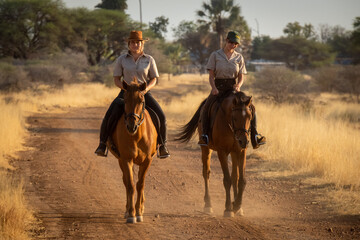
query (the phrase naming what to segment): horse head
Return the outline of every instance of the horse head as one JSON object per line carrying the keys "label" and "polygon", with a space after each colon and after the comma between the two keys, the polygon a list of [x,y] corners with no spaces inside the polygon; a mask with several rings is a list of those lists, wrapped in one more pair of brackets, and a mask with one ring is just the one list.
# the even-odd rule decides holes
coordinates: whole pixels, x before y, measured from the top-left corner
{"label": "horse head", "polygon": [[252,116],[251,106],[252,100],[252,96],[246,96],[244,93],[240,92],[236,93],[232,103],[231,116],[231,123],[235,138],[238,142],[241,148],[244,149],[246,148],[249,142],[250,133],[249,133]]}
{"label": "horse head", "polygon": [[139,126],[143,123],[145,116],[144,117],[145,105],[145,99],[143,91],[145,90],[147,85],[146,82],[140,84],[134,76],[134,81],[130,84],[126,83],[126,81],[123,81],[123,88],[125,91],[124,95],[125,107],[125,124],[128,131],[130,135],[134,135],[137,131]]}

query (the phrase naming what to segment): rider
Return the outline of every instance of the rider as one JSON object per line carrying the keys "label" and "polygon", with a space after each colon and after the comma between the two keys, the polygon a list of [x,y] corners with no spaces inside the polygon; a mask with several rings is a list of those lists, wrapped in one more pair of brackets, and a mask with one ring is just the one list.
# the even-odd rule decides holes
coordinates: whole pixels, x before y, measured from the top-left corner
{"label": "rider", "polygon": [[[238,33],[234,31],[229,31],[227,35],[225,46],[223,48],[213,52],[210,57],[206,66],[209,72],[209,82],[211,86],[211,92],[206,101],[201,113],[202,133],[198,145],[207,146],[209,141],[208,133],[210,129],[209,108],[216,100],[218,95],[225,92],[230,89],[234,89],[235,91],[240,92],[240,89],[245,79],[244,76],[247,73],[243,56],[235,50],[240,43],[240,37]],[[251,140],[253,148],[256,149],[261,145],[266,143],[266,138],[258,133],[256,127],[256,115],[255,112],[251,123]]]}
{"label": "rider", "polygon": [[160,131],[158,133],[158,142],[159,146],[158,151],[158,156],[161,158],[166,158],[170,156],[169,152],[166,146],[167,133],[166,126],[166,120],[165,115],[157,101],[154,99],[149,91],[153,87],[154,87],[159,76],[156,64],[153,57],[143,52],[145,41],[148,41],[148,38],[142,38],[142,31],[131,31],[127,39],[129,51],[117,58],[114,69],[114,73],[113,73],[115,85],[119,87],[121,90],[119,94],[111,104],[102,122],[100,132],[100,143],[95,152],[98,156],[106,156],[106,142],[111,133],[115,128],[118,121],[124,111],[124,104],[123,100],[124,90],[122,81],[126,81],[129,85],[135,76],[140,83],[147,82],[147,86],[144,92],[146,106],[155,111],[159,118],[160,122]]}

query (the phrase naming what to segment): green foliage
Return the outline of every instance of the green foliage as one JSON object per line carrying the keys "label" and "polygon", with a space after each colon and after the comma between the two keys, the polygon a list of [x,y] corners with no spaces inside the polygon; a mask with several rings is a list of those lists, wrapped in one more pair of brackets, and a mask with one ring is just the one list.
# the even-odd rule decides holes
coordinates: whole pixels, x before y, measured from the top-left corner
{"label": "green foliage", "polygon": [[197,25],[190,22],[183,21],[180,24],[176,33],[179,36],[178,41],[188,53],[190,58],[191,62],[199,68],[201,73],[205,73],[205,66],[207,62],[208,58],[213,50],[217,49],[216,37],[214,37],[214,34],[209,33],[207,28],[202,25]]}
{"label": "green foliage", "polygon": [[351,36],[351,51],[353,55],[354,62],[355,64],[359,64],[360,62],[360,17],[357,17],[354,21],[353,25],[354,29]]}
{"label": "green foliage", "polygon": [[211,0],[210,3],[203,2],[202,9],[197,11],[197,15],[201,18],[197,21],[202,25],[203,25],[208,29],[212,28],[212,31],[216,33],[218,38],[218,44],[217,48],[221,48],[223,45],[224,38],[228,30],[234,30],[238,31],[243,39],[250,40],[250,32],[246,22],[242,16],[239,15],[241,11],[239,6],[235,5],[233,0]]}
{"label": "green foliage", "polygon": [[164,35],[167,31],[167,26],[169,23],[169,18],[167,18],[164,16],[160,16],[155,19],[155,22],[150,22],[149,24],[149,28],[156,34],[156,38],[157,37],[164,40]]}
{"label": "green foliage", "polygon": [[252,42],[252,46],[251,59],[266,59],[267,54],[269,51],[271,46],[270,45],[272,41],[272,39],[268,36],[261,36],[259,37],[255,37]]}
{"label": "green foliage", "polygon": [[87,54],[88,60],[91,65],[95,65],[107,60],[114,60],[123,50],[127,48],[125,41],[125,39],[130,30],[131,26],[128,22],[126,15],[122,12],[118,11],[100,9],[92,11],[86,9],[80,8],[78,9],[69,10],[67,13],[71,22],[72,28],[74,32],[73,36],[73,40],[69,42],[67,46],[72,49],[84,52]]}
{"label": "green foliage", "polygon": [[330,48],[327,44],[320,43],[313,40],[308,40],[302,37],[287,37],[273,40],[267,47],[268,51],[264,59],[269,59],[273,60],[284,61],[287,65],[289,67],[295,70],[300,70],[317,67],[333,63],[335,57]]}
{"label": "green foliage", "polygon": [[25,59],[31,54],[42,49],[57,49],[58,47],[60,33],[65,29],[66,24],[66,19],[62,18],[62,14],[63,6],[61,1],[57,0],[2,0],[0,3],[0,57],[8,56]]}
{"label": "green foliage", "polygon": [[311,24],[306,24],[303,26],[301,26],[299,22],[295,21],[297,22],[292,23],[288,23],[284,30],[282,31],[289,37],[302,37],[306,39],[314,39],[316,35],[314,28]]}
{"label": "green foliage", "polygon": [[101,3],[98,4],[94,7],[99,8],[111,10],[118,10],[124,12],[127,8],[128,7],[126,1],[127,0],[102,0]]}

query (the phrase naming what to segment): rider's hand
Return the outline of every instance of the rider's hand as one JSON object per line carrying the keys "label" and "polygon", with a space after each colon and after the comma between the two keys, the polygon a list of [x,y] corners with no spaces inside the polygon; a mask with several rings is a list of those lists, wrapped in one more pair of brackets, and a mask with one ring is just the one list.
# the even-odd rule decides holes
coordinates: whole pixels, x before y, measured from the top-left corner
{"label": "rider's hand", "polygon": [[240,86],[239,86],[235,84],[233,87],[236,92],[240,92]]}
{"label": "rider's hand", "polygon": [[211,92],[212,95],[218,95],[219,93],[219,92],[217,88],[213,88]]}

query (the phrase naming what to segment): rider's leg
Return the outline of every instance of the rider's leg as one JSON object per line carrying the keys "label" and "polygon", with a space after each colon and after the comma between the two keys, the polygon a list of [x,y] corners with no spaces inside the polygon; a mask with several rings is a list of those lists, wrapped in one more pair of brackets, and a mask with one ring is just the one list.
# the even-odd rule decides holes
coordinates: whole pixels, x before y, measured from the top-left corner
{"label": "rider's leg", "polygon": [[199,145],[206,146],[208,145],[209,139],[208,134],[210,126],[210,119],[209,114],[210,108],[215,101],[217,96],[210,94],[207,99],[203,107],[202,108],[200,119],[201,119],[202,130],[202,134],[198,143]]}
{"label": "rider's leg", "polygon": [[106,143],[108,139],[109,136],[114,128],[114,122],[116,122],[120,118],[123,111],[123,93],[121,92],[118,96],[118,97],[114,99],[106,113],[103,119],[100,130],[100,142],[95,152],[98,156],[102,156],[105,157],[107,156],[106,151]]}
{"label": "rider's leg", "polygon": [[266,138],[257,132],[257,122],[256,113],[254,110],[254,115],[252,120],[251,121],[251,142],[254,149],[256,149],[261,145],[265,144],[266,142]]}
{"label": "rider's leg", "polygon": [[145,94],[145,103],[147,107],[149,107],[154,111],[155,111],[159,118],[160,122],[160,129],[157,129],[159,137],[158,138],[159,150],[158,148],[160,158],[166,158],[170,156],[170,154],[166,146],[167,138],[167,132],[166,119],[165,115],[157,101],[153,98],[150,92],[149,92]]}

